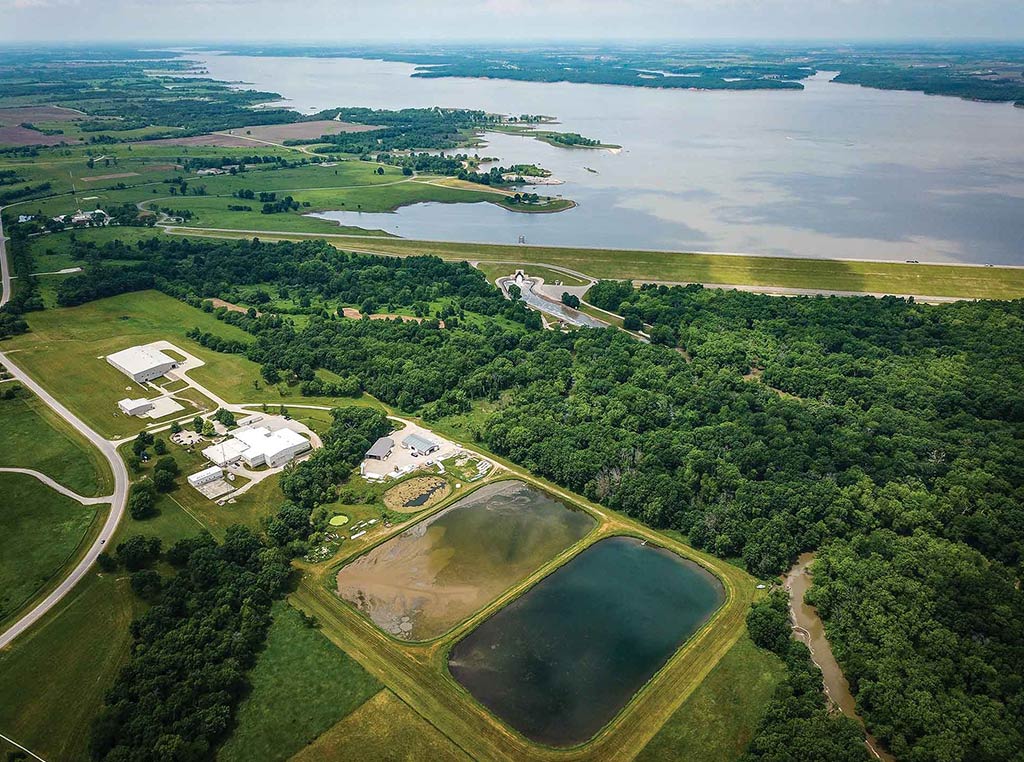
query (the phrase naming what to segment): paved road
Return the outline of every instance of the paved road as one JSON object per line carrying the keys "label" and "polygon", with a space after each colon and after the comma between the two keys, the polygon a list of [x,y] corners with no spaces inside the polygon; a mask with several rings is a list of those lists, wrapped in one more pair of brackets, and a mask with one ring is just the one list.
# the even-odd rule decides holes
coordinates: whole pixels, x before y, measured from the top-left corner
{"label": "paved road", "polygon": [[6,239],[4,236],[2,218],[3,207],[0,207],[0,287],[2,287],[2,293],[0,293],[0,307],[2,307],[9,301],[11,290],[11,283],[8,262],[6,252]]}
{"label": "paved road", "polygon": [[111,502],[113,496],[91,497],[81,496],[57,482],[47,475],[32,469],[12,467],[0,467],[0,473],[16,473],[31,476],[42,482],[47,486],[63,495],[75,500],[84,505],[106,504]]}
{"label": "paved road", "polygon": [[[34,393],[55,412],[83,435],[102,452],[110,464],[114,479],[114,490],[112,495],[102,501],[111,503],[110,512],[97,538],[71,573],[42,601],[24,615],[0,635],[0,649],[7,647],[11,642],[53,608],[86,575],[100,553],[107,548],[125,511],[129,481],[127,470],[114,445],[95,432],[33,380],[4,353],[0,351],[0,361],[15,378]],[[6,254],[0,250],[0,262],[6,263]]]}

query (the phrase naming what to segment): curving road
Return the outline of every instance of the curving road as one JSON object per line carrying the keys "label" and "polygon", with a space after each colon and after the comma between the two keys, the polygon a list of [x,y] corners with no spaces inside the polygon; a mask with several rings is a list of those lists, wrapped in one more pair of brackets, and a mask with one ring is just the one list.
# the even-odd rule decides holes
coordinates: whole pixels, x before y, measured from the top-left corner
{"label": "curving road", "polygon": [[[112,495],[101,500],[111,504],[110,512],[97,538],[73,570],[47,597],[0,634],[0,649],[7,647],[11,642],[54,607],[85,576],[96,559],[113,537],[125,509],[129,484],[129,478],[126,467],[116,451],[116,447],[90,428],[23,371],[4,353],[0,351],[0,361],[14,377],[98,448],[110,464],[114,479],[114,490]],[[5,242],[0,218],[0,268],[3,278],[3,293],[0,297],[0,307],[9,300],[10,283]]]}
{"label": "curving road", "polygon": [[32,469],[13,467],[0,467],[0,473],[14,473],[32,476],[53,490],[84,505],[88,505],[107,504],[111,502],[113,496],[91,497],[81,496],[57,482],[47,475]]}

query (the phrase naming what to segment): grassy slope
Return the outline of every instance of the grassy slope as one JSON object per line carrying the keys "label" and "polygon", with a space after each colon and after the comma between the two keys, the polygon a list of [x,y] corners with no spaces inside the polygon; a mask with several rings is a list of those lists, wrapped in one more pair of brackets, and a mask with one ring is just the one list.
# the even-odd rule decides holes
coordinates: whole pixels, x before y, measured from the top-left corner
{"label": "grassy slope", "polygon": [[294,757],[295,762],[314,762],[320,760],[373,760],[377,762],[419,762],[426,759],[435,762],[461,762],[470,759],[464,752],[389,690],[383,690],[358,709],[324,733],[313,743]]}
{"label": "grassy slope", "polygon": [[56,492],[31,476],[20,474],[0,473],[0,621],[4,620],[28,602],[43,588],[49,585],[60,570],[75,556],[99,513],[96,506],[85,506]]}
{"label": "grassy slope", "polygon": [[397,239],[376,240],[339,237],[331,240],[336,246],[387,254],[434,254],[450,259],[539,263],[563,267],[598,278],[632,279],[638,281],[662,281],[816,289],[873,293],[887,293],[986,298],[1016,298],[1024,296],[1024,268],[991,268],[951,265],[933,265],[894,263],[663,252],[426,242]]}
{"label": "grassy slope", "polygon": [[240,707],[235,731],[217,756],[225,762],[259,760],[266,762],[286,759],[310,743],[323,732],[361,705],[381,689],[381,685],[356,662],[332,644],[316,630],[305,626],[298,612],[286,603],[280,602],[274,605],[274,619],[265,648],[250,675],[253,690]]}
{"label": "grassy slope", "polygon": [[672,716],[636,758],[642,762],[657,762],[663,760],[714,762],[727,762],[738,758],[752,737],[763,710],[784,672],[784,665],[771,653],[757,648],[745,634],[715,667],[700,686]]}
{"label": "grassy slope", "polygon": [[96,496],[109,494],[113,486],[113,478],[108,464],[101,454],[63,420],[26,389],[18,398],[0,401],[0,418],[3,422],[0,432],[0,466],[31,468],[46,474],[70,489],[84,496]]}

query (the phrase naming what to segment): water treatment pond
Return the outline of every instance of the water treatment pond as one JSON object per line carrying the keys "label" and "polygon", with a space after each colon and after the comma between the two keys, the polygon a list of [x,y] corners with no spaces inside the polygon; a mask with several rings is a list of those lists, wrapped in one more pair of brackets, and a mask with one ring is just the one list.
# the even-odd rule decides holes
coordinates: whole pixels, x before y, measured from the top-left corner
{"label": "water treatment pond", "polygon": [[554,746],[570,746],[586,741],[612,719],[629,700],[726,599],[722,583],[704,568],[667,550],[644,544],[635,538],[615,537],[599,541],[479,626],[453,648],[448,661],[452,675],[495,714],[532,740]]}
{"label": "water treatment pond", "polygon": [[505,481],[485,486],[437,514],[422,521],[342,568],[337,577],[337,593],[387,632],[403,640],[425,640],[442,634],[588,533],[596,523],[586,512],[571,508],[520,481]]}

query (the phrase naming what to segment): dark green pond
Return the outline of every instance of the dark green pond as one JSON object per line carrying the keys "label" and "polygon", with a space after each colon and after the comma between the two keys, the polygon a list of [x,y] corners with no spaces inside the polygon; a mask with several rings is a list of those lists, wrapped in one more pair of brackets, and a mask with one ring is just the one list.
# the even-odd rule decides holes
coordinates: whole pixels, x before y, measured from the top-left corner
{"label": "dark green pond", "polygon": [[602,728],[724,601],[724,589],[719,580],[700,566],[662,548],[646,545],[633,538],[615,537],[598,542],[479,626],[453,648],[448,661],[451,673],[466,689],[500,718],[532,740],[554,746],[569,746],[584,742]]}

